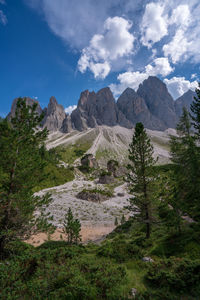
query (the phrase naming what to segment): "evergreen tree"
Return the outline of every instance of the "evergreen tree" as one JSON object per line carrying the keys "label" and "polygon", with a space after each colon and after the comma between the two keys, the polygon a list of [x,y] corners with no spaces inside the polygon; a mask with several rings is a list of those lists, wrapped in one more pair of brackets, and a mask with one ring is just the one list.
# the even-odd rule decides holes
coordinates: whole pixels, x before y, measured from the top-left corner
{"label": "evergreen tree", "polygon": [[118,226],[118,220],[116,216],[115,218],[115,224],[114,222],[115,226]]}
{"label": "evergreen tree", "polygon": [[192,103],[190,108],[192,113],[191,116],[193,122],[192,123],[192,124],[194,127],[196,131],[196,134],[200,140],[200,82],[198,83],[199,87],[196,89],[196,93],[197,95],[198,96],[194,97],[194,99],[193,103]]}
{"label": "evergreen tree", "polygon": [[[31,107],[26,105],[26,99],[19,99],[17,103],[15,117],[11,118],[11,123],[6,119],[0,122],[0,209],[0,252],[2,252],[7,242],[13,239],[28,237],[32,230],[38,226],[44,224],[44,220],[42,217],[43,213],[43,205],[48,204],[50,200],[49,194],[42,197],[34,196],[32,189],[42,178],[43,170],[45,163],[43,159],[45,151],[44,142],[47,136],[47,130],[37,130],[40,124],[43,116],[39,116],[36,112],[37,103]],[[41,211],[40,218],[33,215],[36,210]]]}
{"label": "evergreen tree", "polygon": [[137,213],[135,216],[139,221],[146,224],[146,238],[149,238],[151,233],[151,225],[153,221],[152,217],[153,201],[153,192],[152,188],[154,181],[153,172],[152,168],[156,161],[153,157],[153,148],[142,123],[136,123],[135,130],[132,141],[129,148],[129,160],[132,162],[127,167],[130,172],[127,177],[127,180],[130,184],[130,192],[135,196],[129,199],[130,203],[129,209]]}
{"label": "evergreen tree", "polygon": [[199,148],[196,143],[196,138],[192,132],[192,127],[188,111],[184,107],[183,113],[177,126],[177,132],[178,136],[171,136],[170,147],[171,145],[171,159],[175,166],[174,171],[174,175],[176,186],[176,192],[177,202],[181,211],[189,214],[194,218],[198,217],[200,213],[200,199],[199,195],[200,183],[200,161]]}
{"label": "evergreen tree", "polygon": [[77,244],[80,240],[81,242],[80,230],[81,232],[81,225],[79,220],[74,218],[71,208],[69,208],[67,213],[65,217],[64,225],[64,229],[67,236],[67,240],[69,244],[73,244],[73,243]]}

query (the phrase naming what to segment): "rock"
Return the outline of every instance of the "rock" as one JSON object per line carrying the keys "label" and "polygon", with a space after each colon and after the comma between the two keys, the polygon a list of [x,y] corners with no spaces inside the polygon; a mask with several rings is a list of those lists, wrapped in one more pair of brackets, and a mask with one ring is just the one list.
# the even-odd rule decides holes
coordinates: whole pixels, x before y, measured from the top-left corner
{"label": "rock", "polygon": [[[39,114],[37,115],[41,115],[42,111],[42,109],[39,103],[39,102],[34,99],[32,99],[29,97],[22,97],[26,99],[26,105],[32,106],[35,102],[37,104],[36,111]],[[17,102],[19,98],[15,98],[17,99],[14,99],[11,107],[11,110],[8,116],[7,116],[9,120],[12,119],[10,118],[15,116],[15,114]]]}
{"label": "rock", "polygon": [[184,106],[190,113],[190,106],[192,103],[194,99],[194,96],[196,96],[196,93],[190,90],[189,90],[185,93],[175,101],[175,110],[178,117],[180,117],[182,114],[182,110]]}
{"label": "rock", "polygon": [[114,182],[114,177],[112,175],[108,175],[104,174],[106,175],[101,175],[99,179],[99,183],[102,184],[109,184]]}
{"label": "rock", "polygon": [[71,117],[70,115],[66,115],[65,119],[64,119],[62,124],[61,131],[64,133],[68,133],[72,131],[72,128]]}
{"label": "rock", "polygon": [[107,163],[107,168],[108,172],[110,172],[114,175],[116,171],[119,166],[118,162],[117,161],[112,159],[113,160],[109,160]]}
{"label": "rock", "polygon": [[146,104],[144,99],[137,94],[133,89],[129,88],[127,88],[121,95],[118,100],[117,102],[117,106],[119,110],[123,112],[124,116],[128,119],[131,124],[134,125],[138,122],[142,122],[146,128],[153,129],[155,129],[155,127],[160,126],[160,121],[155,118],[150,112]]}
{"label": "rock", "polygon": [[86,167],[93,168],[98,168],[98,164],[96,160],[92,154],[86,154],[81,160],[81,165]]}
{"label": "rock", "polygon": [[118,110],[116,103],[110,88],[107,87],[100,90],[96,93],[94,91],[90,92],[87,90],[81,93],[77,108],[77,109],[72,112],[71,117],[73,127],[78,130],[82,131],[88,128],[88,127],[93,128],[99,125],[104,125],[111,126],[120,125],[131,129],[131,124],[126,118],[121,111]]}
{"label": "rock", "polygon": [[58,104],[56,99],[55,97],[51,97],[47,108],[45,111],[45,116],[43,122],[43,126],[47,128],[50,131],[58,131],[58,130],[62,131],[63,126],[63,122],[66,118],[66,114],[64,110],[63,106]]}
{"label": "rock", "polygon": [[88,190],[84,190],[80,192],[79,192],[76,197],[80,199],[92,202],[95,202],[100,203],[107,200],[109,197],[100,193],[96,192],[88,191],[90,190],[86,191]]}
{"label": "rock", "polygon": [[129,294],[130,294],[129,300],[130,299],[135,299],[137,294],[137,289],[136,288],[132,288]]}
{"label": "rock", "polygon": [[175,111],[175,106],[174,101],[172,97],[169,93],[166,86],[161,80],[156,77],[152,76],[149,76],[149,78],[145,80],[142,84],[140,84],[138,89],[137,94],[144,99],[147,106],[150,112],[158,121],[157,125],[156,123],[156,129],[154,126],[154,129],[159,130],[164,130],[168,128],[175,128],[178,120]]}
{"label": "rock", "polygon": [[154,262],[154,260],[150,257],[144,257],[143,256],[142,261],[147,262]]}
{"label": "rock", "polygon": [[123,193],[117,193],[117,196],[122,197],[126,194]]}

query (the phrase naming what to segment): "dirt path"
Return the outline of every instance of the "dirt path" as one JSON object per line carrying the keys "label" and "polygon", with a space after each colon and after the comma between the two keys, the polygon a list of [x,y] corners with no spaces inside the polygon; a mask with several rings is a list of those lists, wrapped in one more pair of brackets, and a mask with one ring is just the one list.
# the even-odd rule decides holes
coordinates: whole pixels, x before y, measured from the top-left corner
{"label": "dirt path", "polygon": [[[82,226],[81,231],[81,235],[82,241],[84,244],[89,242],[90,241],[95,242],[102,239],[105,236],[114,230],[115,226],[113,225],[108,226],[104,226],[101,224],[93,226],[88,225]],[[39,246],[40,245],[46,241],[51,240],[55,241],[66,240],[66,236],[64,233],[62,228],[57,228],[55,232],[50,236],[49,236],[45,233],[39,233],[34,235],[29,239],[25,241],[30,244],[35,246]]]}

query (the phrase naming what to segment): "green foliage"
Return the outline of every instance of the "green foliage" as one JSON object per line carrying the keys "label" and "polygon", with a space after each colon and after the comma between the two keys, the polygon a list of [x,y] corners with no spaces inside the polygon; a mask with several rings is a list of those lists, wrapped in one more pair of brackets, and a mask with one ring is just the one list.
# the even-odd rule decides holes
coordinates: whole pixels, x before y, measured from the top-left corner
{"label": "green foliage", "polygon": [[156,262],[148,265],[148,269],[147,274],[145,277],[148,283],[153,287],[154,291],[153,295],[156,296],[164,297],[164,299],[180,299],[181,294],[183,296],[189,295],[195,297],[200,296],[200,260],[193,260],[171,257],[170,259]]}
{"label": "green foliage", "polygon": [[78,141],[78,142],[72,145],[66,146],[60,146],[56,147],[56,151],[60,154],[62,160],[67,163],[69,164],[73,164],[74,161],[78,158],[82,157],[87,150],[92,146],[91,142],[87,141],[81,142],[83,141]]}
{"label": "green foliage", "polygon": [[141,258],[142,256],[142,252],[139,246],[133,241],[128,241],[122,237],[120,235],[119,237],[111,241],[106,242],[99,248],[98,253],[99,256],[109,257],[114,259],[118,262],[121,263],[134,258]]}
{"label": "green foliage", "polygon": [[100,174],[101,177],[106,176],[112,176],[112,173],[110,171],[102,170]]}
{"label": "green foliage", "polygon": [[192,124],[194,127],[196,131],[196,134],[199,140],[200,136],[200,83],[198,84],[199,86],[196,90],[196,95],[197,95],[194,99],[193,103],[192,103],[190,108],[192,113],[191,117],[193,122],[192,123]]}
{"label": "green foliage", "polygon": [[171,143],[171,157],[172,161],[175,165],[173,176],[174,184],[175,189],[174,198],[178,204],[181,211],[190,215],[194,218],[198,219],[200,214],[200,200],[199,196],[200,180],[199,173],[200,175],[200,156],[199,147],[196,142],[196,139],[191,130],[191,125],[189,117],[189,113],[183,108],[183,114],[177,127],[178,137],[172,135],[170,145]]}
{"label": "green foliage", "polygon": [[127,180],[130,185],[130,193],[135,195],[134,197],[129,199],[130,203],[129,209],[137,212],[136,218],[141,222],[146,223],[146,237],[149,238],[151,231],[151,225],[153,221],[152,215],[153,203],[153,185],[155,178],[153,171],[153,167],[155,164],[156,160],[153,159],[153,148],[142,123],[137,123],[135,127],[135,131],[133,137],[132,142],[129,149],[129,159],[131,163],[127,166],[129,173],[127,176]]}
{"label": "green foliage", "polygon": [[64,229],[67,236],[67,240],[69,244],[73,244],[73,243],[77,244],[80,240],[81,242],[80,230],[81,232],[81,225],[79,220],[74,218],[73,214],[72,213],[71,208],[69,208],[67,213],[65,217],[64,225]]}
{"label": "green foliage", "polygon": [[118,266],[110,261],[105,259],[99,259],[93,256],[88,259],[86,249],[82,246],[72,246],[59,242],[54,243],[48,242],[35,249],[33,248],[27,253],[22,252],[11,260],[0,263],[0,275],[1,299],[78,299],[114,299],[121,298],[122,294],[121,285],[125,282],[126,276],[126,272],[124,266]]}
{"label": "green foliage", "polygon": [[[44,173],[43,171],[46,164],[45,156],[46,152],[44,143],[47,137],[47,129],[37,130],[42,120],[43,116],[38,116],[36,109],[37,105],[36,103],[31,107],[26,105],[26,99],[19,99],[17,103],[15,117],[11,118],[11,125],[7,119],[0,123],[0,176],[0,252],[2,253],[5,246],[8,241],[24,236],[29,234],[33,228],[37,228],[37,221],[41,222],[44,215],[44,206],[50,202],[51,198],[47,195],[42,197],[34,196],[32,189],[43,179]],[[35,210],[41,211],[41,218],[36,218],[34,215]]]}
{"label": "green foliage", "polygon": [[99,194],[100,194],[104,196],[111,197],[113,196],[113,193],[109,190],[105,190],[94,188],[96,189],[83,189],[82,192],[84,193]]}
{"label": "green foliage", "polygon": [[49,162],[44,168],[44,178],[34,187],[33,191],[36,192],[46,188],[55,187],[53,186],[61,185],[74,179],[74,173],[72,168],[66,168],[63,166],[59,166]]}

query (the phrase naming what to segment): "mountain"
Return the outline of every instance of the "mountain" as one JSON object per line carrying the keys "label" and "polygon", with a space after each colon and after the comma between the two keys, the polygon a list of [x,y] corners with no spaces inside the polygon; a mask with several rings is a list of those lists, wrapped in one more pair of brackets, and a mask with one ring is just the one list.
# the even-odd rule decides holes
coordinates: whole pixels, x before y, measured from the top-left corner
{"label": "mountain", "polygon": [[[42,113],[42,109],[39,103],[39,102],[34,99],[29,98],[31,97],[26,97],[26,104],[30,106],[33,106],[34,103],[37,103],[37,107],[36,110],[39,115]],[[15,116],[16,106],[17,102],[19,98],[15,98],[13,101],[11,108],[11,110],[7,117],[9,120],[10,118]]]}
{"label": "mountain", "polygon": [[152,115],[146,104],[145,100],[136,93],[133,89],[129,88],[127,88],[121,95],[118,100],[117,102],[117,106],[120,111],[122,111],[126,118],[131,122],[132,126],[133,126],[138,122],[142,122],[146,128],[153,129],[158,129],[158,130],[163,128],[162,123],[159,119]]}
{"label": "mountain", "polygon": [[185,107],[189,112],[190,110],[190,106],[193,101],[194,97],[197,94],[191,90],[189,90],[185,93],[175,101],[175,110],[178,117],[180,117],[181,116],[183,107]]}
{"label": "mountain", "polygon": [[147,106],[151,114],[161,122],[159,127],[153,129],[164,130],[168,128],[173,128],[175,127],[177,122],[177,118],[175,110],[175,106],[174,101],[172,97],[169,93],[166,86],[161,80],[156,77],[152,76],[145,80],[144,81],[138,88],[137,94],[144,99]]}
{"label": "mountain", "polygon": [[[127,128],[133,128],[137,122],[142,122],[146,128],[153,130],[165,130],[168,128],[175,128],[182,111],[182,107],[184,106],[189,109],[190,105],[193,100],[195,93],[190,90],[175,101],[169,93],[166,86],[161,80],[156,77],[151,76],[139,86],[137,92],[130,88],[127,88],[120,96],[116,102],[109,87],[104,88],[95,93],[94,91],[90,92],[86,90],[81,93],[78,103],[77,108],[72,112],[71,116],[66,114],[62,105],[59,105],[55,97],[51,97],[47,108],[43,110],[42,109],[37,101],[28,97],[26,99],[28,105],[38,104],[37,109],[38,114],[44,113],[44,118],[42,126],[47,128],[50,132],[59,131],[65,133],[71,132],[73,130],[83,131],[89,128],[93,128],[104,125],[109,126],[116,126],[118,125]],[[15,99],[12,104],[11,111],[7,118],[9,118],[15,114],[16,104],[18,99]]]}
{"label": "mountain", "polygon": [[131,124],[126,118],[121,111],[118,110],[115,100],[111,91],[107,86],[96,93],[94,91],[92,92],[87,91],[82,92],[78,104],[77,109],[73,111],[71,115],[71,119],[73,127],[81,131],[88,128],[88,127],[93,128],[97,126],[97,125],[101,125],[114,126],[118,124],[128,128],[130,128]]}
{"label": "mountain", "polygon": [[52,131],[61,130],[63,125],[63,121],[65,120],[66,116],[65,110],[64,109],[62,105],[59,105],[55,97],[51,97],[47,108],[44,109],[45,116],[43,121],[43,125],[45,128],[46,126],[48,130]]}

